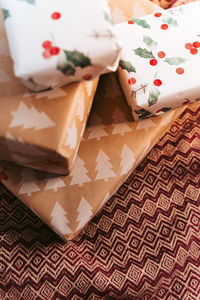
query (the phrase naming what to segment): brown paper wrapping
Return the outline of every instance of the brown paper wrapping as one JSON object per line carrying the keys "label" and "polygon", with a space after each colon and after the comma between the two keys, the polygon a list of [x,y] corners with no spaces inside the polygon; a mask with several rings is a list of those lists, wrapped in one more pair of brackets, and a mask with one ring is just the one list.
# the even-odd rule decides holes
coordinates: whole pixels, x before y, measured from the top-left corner
{"label": "brown paper wrapping", "polygon": [[[56,232],[65,240],[75,237],[99,210],[102,206],[127,177],[130,173],[141,161],[161,136],[171,125],[183,109],[174,110],[154,119],[148,119],[138,122],[131,121],[132,118],[121,91],[118,86],[114,76],[106,75],[101,78],[98,90],[91,115],[89,121],[90,125],[86,128],[72,172],[69,176],[58,176],[41,172],[19,166],[15,166],[11,163],[1,163],[3,177],[8,176],[7,180],[2,179],[3,184],[18,197],[34,212]],[[112,85],[112,89],[108,88]]]}
{"label": "brown paper wrapping", "polygon": [[[56,176],[20,166],[15,166],[11,163],[5,162],[1,162],[1,170],[0,174],[3,184],[18,197],[34,212],[65,240],[71,239],[76,236],[101,208],[103,205],[136,167],[166,130],[171,126],[173,122],[183,110],[183,108],[177,109],[158,117],[137,122],[133,122],[132,117],[123,94],[115,78],[114,74],[109,74],[102,77],[100,81],[87,128],[86,128],[72,172],[69,176]],[[122,7],[122,3],[118,1],[113,1],[116,15],[130,19],[130,11],[136,6],[134,17],[138,17],[145,13],[147,9],[149,14],[155,10],[155,6],[148,2],[142,1],[129,1],[130,10],[127,5],[125,11]],[[92,235],[93,228],[88,225],[87,230],[90,230]]]}
{"label": "brown paper wrapping", "polygon": [[2,11],[0,11],[0,118],[1,122],[0,131],[0,159],[13,161],[21,165],[27,166],[46,171],[64,174],[68,174],[71,170],[82,137],[97,85],[98,79],[79,83],[71,84],[62,88],[51,90],[47,90],[37,94],[31,94],[13,74],[13,65],[10,57],[2,19]]}

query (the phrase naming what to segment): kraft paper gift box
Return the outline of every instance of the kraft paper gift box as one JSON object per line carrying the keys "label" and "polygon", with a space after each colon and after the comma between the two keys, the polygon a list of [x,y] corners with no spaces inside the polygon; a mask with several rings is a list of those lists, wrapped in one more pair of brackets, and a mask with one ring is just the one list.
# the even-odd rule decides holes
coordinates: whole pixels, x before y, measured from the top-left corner
{"label": "kraft paper gift box", "polygon": [[[42,172],[21,166],[17,166],[8,162],[0,161],[2,183],[36,214],[54,230],[62,239],[67,240],[74,238],[85,226],[100,209],[127,177],[137,166],[157,141],[172,124],[173,122],[183,110],[183,108],[171,111],[161,116],[136,122],[132,122],[132,117],[123,95],[113,75],[108,74],[101,78],[99,86],[90,117],[88,126],[85,131],[73,169],[69,176],[60,176]],[[87,227],[91,234],[93,229],[92,226]],[[132,208],[134,214],[134,205]]]}
{"label": "kraft paper gift box", "polygon": [[115,27],[106,0],[77,0],[73,1],[59,0],[26,0],[22,1],[14,0],[1,0],[7,34],[10,47],[11,55],[14,61],[14,67],[16,76],[22,78],[24,84],[34,91],[38,91],[50,88],[59,87],[72,82],[96,78],[99,74],[115,71],[118,65],[120,56],[121,48]]}
{"label": "kraft paper gift box", "polygon": [[200,59],[200,38],[199,34],[200,22],[200,2],[188,4],[187,5],[152,14],[142,18],[132,19],[125,23],[117,25],[118,32],[121,37],[123,45],[123,50],[118,71],[120,82],[132,111],[133,116],[135,120],[157,115],[182,105],[194,102],[200,100],[200,85],[199,81]]}
{"label": "kraft paper gift box", "polygon": [[9,160],[23,165],[50,172],[65,174],[69,173],[72,167],[83,133],[94,96],[98,80],[88,81],[80,83],[74,83],[61,88],[51,89],[35,94],[28,91],[18,79],[13,75],[13,65],[10,56],[3,21],[3,17],[0,10],[0,118],[1,122],[0,131],[0,158],[4,160]]}

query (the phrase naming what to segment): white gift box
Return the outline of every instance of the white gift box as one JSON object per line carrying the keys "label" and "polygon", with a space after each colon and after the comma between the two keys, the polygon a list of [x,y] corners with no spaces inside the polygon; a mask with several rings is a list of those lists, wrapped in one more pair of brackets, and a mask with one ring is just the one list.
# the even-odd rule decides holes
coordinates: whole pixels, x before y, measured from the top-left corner
{"label": "white gift box", "polygon": [[4,17],[11,54],[14,61],[14,67],[16,76],[22,78],[26,85],[34,91],[44,90],[76,81],[87,80],[93,79],[100,74],[115,71],[118,66],[121,48],[117,34],[111,18],[109,8],[105,0],[10,0],[0,0],[4,15]]}
{"label": "white gift box", "polygon": [[200,2],[196,2],[180,7],[175,8],[162,12],[158,12],[139,19],[131,20],[125,23],[117,25],[117,29],[122,40],[123,49],[122,56],[118,70],[119,79],[128,102],[131,107],[134,119],[136,120],[160,114],[166,111],[184,104],[196,101],[200,99]]}

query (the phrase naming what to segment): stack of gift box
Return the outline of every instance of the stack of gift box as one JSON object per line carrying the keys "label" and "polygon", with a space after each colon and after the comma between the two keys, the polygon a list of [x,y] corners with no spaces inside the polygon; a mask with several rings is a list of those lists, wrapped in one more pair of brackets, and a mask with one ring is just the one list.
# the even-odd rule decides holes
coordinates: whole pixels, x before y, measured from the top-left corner
{"label": "stack of gift box", "polygon": [[162,136],[184,109],[187,104],[198,100],[200,60],[200,36],[198,30],[200,23],[199,19],[200,5],[195,3],[165,11],[145,0],[131,0],[125,3],[116,0],[102,1],[86,0],[83,5],[81,1],[27,0],[1,0],[2,9],[0,19],[0,174],[1,182],[46,223],[65,240],[72,239],[78,234],[133,171],[157,141]]}

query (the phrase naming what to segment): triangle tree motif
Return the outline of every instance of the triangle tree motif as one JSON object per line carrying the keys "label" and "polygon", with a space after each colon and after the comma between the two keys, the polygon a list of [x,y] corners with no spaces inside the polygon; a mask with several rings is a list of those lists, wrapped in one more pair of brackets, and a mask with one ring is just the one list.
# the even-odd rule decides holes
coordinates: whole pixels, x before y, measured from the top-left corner
{"label": "triangle tree motif", "polygon": [[70,175],[68,176],[72,176],[72,181],[71,179],[70,185],[73,185],[77,184],[82,187],[83,183],[90,182],[91,180],[88,176],[87,174],[88,172],[84,165],[86,165],[85,164],[81,158],[77,155],[72,171]]}
{"label": "triangle tree motif", "polygon": [[90,127],[88,127],[88,133],[89,131],[88,139],[95,139],[100,140],[101,136],[102,137],[108,136],[108,133],[104,130],[105,126],[102,124],[102,120],[101,119],[96,113],[92,113],[92,114],[89,121]]}
{"label": "triangle tree motif", "polygon": [[123,135],[127,132],[129,132],[133,130],[126,124],[127,120],[126,120],[124,115],[120,109],[119,108],[115,108],[112,118],[113,122],[113,124],[112,126],[114,127],[112,132],[113,136],[115,134],[119,134]]}
{"label": "triangle tree motif", "polygon": [[36,108],[32,106],[33,107],[29,108],[21,101],[16,111],[12,111],[11,113],[13,117],[10,127],[11,128],[19,126],[23,126],[23,130],[24,129],[34,128],[36,130],[38,130],[43,129],[55,126],[55,123],[43,112],[38,112]]}
{"label": "triangle tree motif", "polygon": [[79,230],[87,224],[90,220],[93,214],[92,212],[92,208],[90,204],[88,202],[84,197],[82,197],[79,205],[77,211],[78,211],[78,215],[77,220],[79,223],[77,227],[77,231]]}
{"label": "triangle tree motif", "polygon": [[77,133],[76,122],[74,121],[72,125],[68,130],[68,136],[66,140],[65,145],[70,147],[71,149],[75,149],[77,145]]}
{"label": "triangle tree motif", "polygon": [[51,216],[51,224],[54,229],[58,234],[63,235],[69,234],[73,232],[72,231],[68,225],[67,225],[69,222],[68,218],[66,217],[66,213],[65,211],[60,204],[56,201],[56,202],[50,216]]}
{"label": "triangle tree motif", "polygon": [[126,144],[125,144],[122,150],[121,154],[120,158],[121,156],[121,161],[120,165],[122,168],[121,174],[119,175],[123,175],[128,174],[128,172],[132,169],[135,162],[135,156],[134,154]]}
{"label": "triangle tree motif", "polygon": [[116,175],[112,169],[113,167],[111,163],[108,161],[110,160],[108,156],[100,149],[96,160],[97,165],[96,166],[95,171],[97,171],[96,180],[102,179],[107,182],[108,180],[108,178],[115,177]]}
{"label": "triangle tree motif", "polygon": [[35,183],[37,180],[34,175],[35,175],[35,171],[29,168],[23,168],[23,170],[21,174],[21,178],[22,177],[19,183],[21,186],[19,190],[19,195],[23,194],[27,194],[27,196],[31,196],[33,192],[37,192],[41,190],[40,189],[39,186]]}

